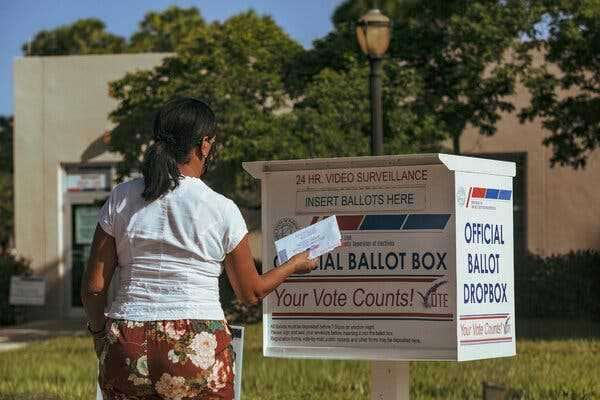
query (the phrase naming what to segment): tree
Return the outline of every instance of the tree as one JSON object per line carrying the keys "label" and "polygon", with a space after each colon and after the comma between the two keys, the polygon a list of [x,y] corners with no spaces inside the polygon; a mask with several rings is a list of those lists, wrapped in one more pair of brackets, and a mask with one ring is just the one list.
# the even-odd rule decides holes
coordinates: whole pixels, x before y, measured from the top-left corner
{"label": "tree", "polygon": [[[318,73],[305,88],[302,98],[294,107],[295,122],[293,126],[294,136],[298,141],[297,148],[305,148],[302,157],[317,157],[358,156],[370,154],[370,99],[368,93],[368,66],[354,62],[348,65],[347,70],[337,71],[327,68]],[[387,64],[383,82],[384,94],[383,99],[385,112],[384,117],[384,129],[386,133],[386,149],[388,153],[396,154],[438,150],[440,137],[430,124],[424,122],[415,125],[414,115],[404,108],[398,106],[402,99],[417,92],[418,88],[413,86],[414,77],[409,75],[396,64]]]}
{"label": "tree", "polygon": [[245,205],[255,205],[257,199],[249,197],[253,192],[254,182],[239,170],[241,161],[290,155],[284,150],[291,134],[290,129],[291,118],[281,111],[290,110],[290,105],[282,80],[283,69],[286,62],[302,50],[301,46],[290,38],[271,18],[249,11],[233,17],[221,24],[215,23],[206,28],[205,33],[187,45],[179,47],[177,55],[166,58],[161,65],[151,70],[129,73],[123,78],[111,83],[111,95],[121,103],[109,116],[117,125],[111,135],[111,148],[123,154],[125,160],[117,167],[121,179],[133,170],[139,170],[142,153],[152,138],[151,122],[154,114],[162,103],[175,94],[195,95],[209,101],[219,117],[219,129],[222,135],[218,166],[220,178],[211,183],[217,190],[232,196]]}
{"label": "tree", "polygon": [[[482,134],[490,135],[495,132],[495,125],[502,112],[511,112],[515,108],[506,97],[514,93],[514,82],[520,67],[515,63],[507,62],[506,54],[518,43],[521,35],[529,30],[539,16],[529,4],[520,0],[484,1],[451,0],[442,2],[402,1],[387,0],[379,2],[380,9],[393,21],[392,38],[387,57],[389,63],[394,63],[414,78],[413,86],[421,89],[407,96],[394,106],[404,108],[413,115],[414,128],[418,130],[436,129],[443,136],[452,140],[454,152],[460,153],[460,136],[468,124],[477,127]],[[292,87],[298,93],[323,68],[343,70],[352,64],[347,59],[360,57],[366,63],[364,56],[358,52],[352,26],[371,6],[370,2],[363,0],[347,0],[338,7],[333,15],[335,31],[316,43],[314,49],[299,57],[289,70],[297,70],[294,76],[298,79]]]}
{"label": "tree", "polygon": [[13,175],[5,172],[0,172],[0,254],[5,254],[9,248],[13,234],[14,217],[13,196]]}
{"label": "tree", "polygon": [[0,116],[0,253],[3,254],[8,250],[13,233],[13,174],[13,116]]}
{"label": "tree", "polygon": [[171,6],[162,12],[149,12],[139,24],[138,31],[132,34],[128,47],[128,52],[169,52],[176,51],[178,47],[184,47],[191,46],[193,41],[198,37],[205,34],[206,24],[199,11],[196,7],[191,7],[187,9],[175,6]]}
{"label": "tree", "polygon": [[[543,38],[546,32],[535,31],[532,41],[524,43],[523,55],[528,68],[524,77],[525,84],[530,91],[532,98],[529,106],[521,110],[520,115],[522,121],[541,118],[544,128],[550,131],[550,135],[544,139],[544,144],[552,147],[551,164],[569,165],[575,168],[584,167],[589,153],[600,146],[600,2],[591,0],[550,0],[545,2],[545,16],[547,37]],[[531,48],[536,48],[542,52],[545,62],[540,65],[531,64],[531,60],[528,56]]]}
{"label": "tree", "polygon": [[[165,59],[163,64],[152,70],[128,74],[122,79],[111,83],[111,95],[121,103],[111,114],[111,119],[117,124],[111,135],[111,148],[125,156],[118,168],[119,177],[123,178],[133,170],[138,170],[144,150],[151,141],[152,133],[151,123],[154,113],[165,100],[175,94],[189,94],[208,99],[219,116],[219,128],[223,135],[218,163],[219,177],[210,182],[214,188],[236,199],[241,205],[254,207],[259,203],[255,182],[239,168],[242,161],[335,156],[366,155],[369,151],[369,125],[368,69],[365,63],[357,61],[357,52],[351,53],[325,40],[323,44],[335,55],[338,49],[347,53],[340,68],[320,69],[312,74],[301,72],[308,80],[293,87],[295,70],[289,65],[300,60],[305,51],[268,17],[259,16],[251,11],[233,17],[224,22],[209,25],[192,39],[177,47],[177,54]],[[409,96],[415,96],[420,89],[412,69],[403,69],[399,64],[386,64],[385,105],[388,110],[384,123],[390,135],[386,140],[387,147],[395,152],[410,152],[434,149],[441,137],[427,116],[415,126],[415,115],[399,105]],[[315,59],[314,66],[323,65],[323,60]]]}
{"label": "tree", "polygon": [[12,174],[13,170],[13,139],[14,117],[12,116],[0,116],[0,172],[5,173]]}
{"label": "tree", "polygon": [[121,53],[124,51],[126,42],[124,38],[109,33],[105,31],[105,24],[101,20],[92,18],[78,20],[72,24],[60,26],[52,30],[43,30],[37,33],[35,37],[30,43],[26,43],[22,45],[22,50],[25,55],[36,56],[69,55],[76,54],[104,54]]}

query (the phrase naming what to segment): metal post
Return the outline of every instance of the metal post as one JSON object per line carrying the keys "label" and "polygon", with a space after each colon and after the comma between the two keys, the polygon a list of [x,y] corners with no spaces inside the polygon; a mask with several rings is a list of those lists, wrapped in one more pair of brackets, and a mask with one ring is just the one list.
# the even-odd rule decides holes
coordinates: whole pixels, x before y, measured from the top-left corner
{"label": "metal post", "polygon": [[371,155],[383,155],[383,126],[382,103],[382,58],[369,56],[370,66],[370,85],[371,107],[371,125],[372,129],[371,134]]}
{"label": "metal post", "polygon": [[371,400],[409,400],[409,362],[379,361],[371,361]]}
{"label": "metal post", "polygon": [[[371,400],[409,400],[409,362],[371,361]],[[371,107],[371,154],[375,156],[384,154],[383,149],[383,125],[382,102],[382,59],[378,57],[370,57],[370,85]]]}

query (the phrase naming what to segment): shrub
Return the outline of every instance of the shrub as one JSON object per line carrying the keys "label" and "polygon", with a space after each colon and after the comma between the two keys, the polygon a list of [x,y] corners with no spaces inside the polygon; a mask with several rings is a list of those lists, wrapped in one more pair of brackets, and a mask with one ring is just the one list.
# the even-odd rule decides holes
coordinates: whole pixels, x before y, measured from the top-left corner
{"label": "shrub", "polygon": [[14,324],[16,315],[16,307],[9,304],[10,282],[12,276],[30,276],[32,272],[30,266],[30,262],[22,257],[18,257],[9,253],[0,254],[0,325]]}
{"label": "shrub", "polygon": [[515,262],[515,277],[516,315],[520,318],[600,319],[600,251],[594,250],[584,250],[566,254],[543,257],[530,254]]}

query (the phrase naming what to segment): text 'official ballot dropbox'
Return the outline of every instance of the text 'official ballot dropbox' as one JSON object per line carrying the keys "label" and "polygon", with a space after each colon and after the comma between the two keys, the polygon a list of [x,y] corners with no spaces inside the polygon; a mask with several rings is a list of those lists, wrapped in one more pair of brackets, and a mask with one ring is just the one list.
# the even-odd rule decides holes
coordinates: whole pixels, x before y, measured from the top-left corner
{"label": "text 'official ballot dropbox'", "polygon": [[247,162],[243,168],[261,181],[262,200],[263,266],[265,271],[278,265],[273,241],[335,214],[342,237],[342,246],[320,257],[318,268],[306,275],[293,275],[263,302],[264,323],[263,343],[265,356],[316,358],[380,360],[471,360],[515,355],[514,275],[513,270],[513,212],[512,179],[515,174],[515,163],[440,154]]}

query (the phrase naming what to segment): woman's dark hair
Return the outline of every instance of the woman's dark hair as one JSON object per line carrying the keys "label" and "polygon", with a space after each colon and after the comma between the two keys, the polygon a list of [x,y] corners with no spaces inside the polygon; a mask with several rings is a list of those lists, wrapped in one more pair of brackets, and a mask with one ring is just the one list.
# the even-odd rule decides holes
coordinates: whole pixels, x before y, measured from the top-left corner
{"label": "woman's dark hair", "polygon": [[141,196],[147,201],[153,201],[178,186],[181,174],[176,165],[189,162],[191,149],[200,144],[205,136],[211,137],[215,136],[216,120],[215,116],[208,104],[201,100],[191,97],[182,97],[178,96],[167,101],[158,111],[154,119],[153,133],[154,143],[149,146],[145,153],[141,169],[144,177],[145,188]]}

